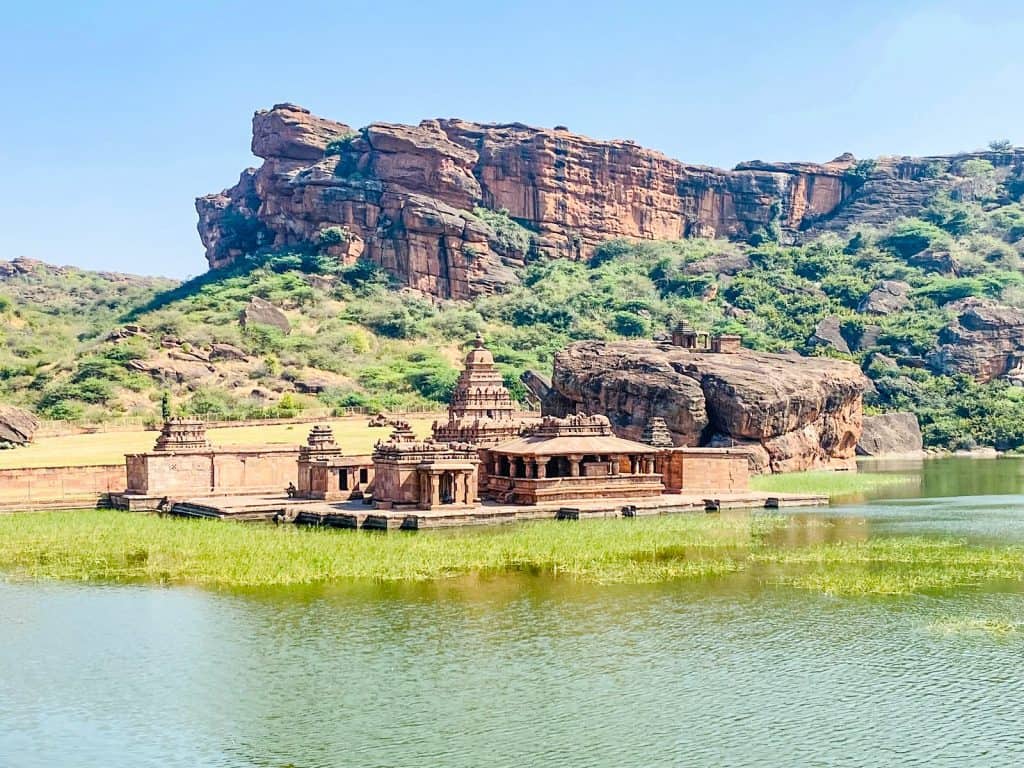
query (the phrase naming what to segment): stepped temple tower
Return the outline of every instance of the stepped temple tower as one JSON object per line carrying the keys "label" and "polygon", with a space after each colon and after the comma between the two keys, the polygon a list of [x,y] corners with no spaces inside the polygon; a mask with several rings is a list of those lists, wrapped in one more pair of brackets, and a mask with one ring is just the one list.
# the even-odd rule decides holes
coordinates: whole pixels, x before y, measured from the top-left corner
{"label": "stepped temple tower", "polygon": [[519,416],[517,406],[504,384],[491,352],[485,348],[482,336],[478,333],[474,341],[474,347],[465,357],[465,366],[459,378],[450,404],[447,423],[435,422],[433,426],[434,439],[438,442],[462,442],[471,443],[479,447],[485,447],[509,440],[519,435],[524,425],[524,419]]}

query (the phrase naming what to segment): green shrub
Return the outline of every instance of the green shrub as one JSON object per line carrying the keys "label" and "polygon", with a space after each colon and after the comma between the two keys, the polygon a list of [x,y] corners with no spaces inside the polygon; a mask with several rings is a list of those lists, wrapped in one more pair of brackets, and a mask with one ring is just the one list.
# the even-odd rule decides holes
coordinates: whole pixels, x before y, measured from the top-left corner
{"label": "green shrub", "polygon": [[895,225],[886,236],[880,240],[880,245],[889,250],[902,259],[907,259],[928,249],[939,248],[948,248],[951,244],[950,235],[932,223],[918,219],[908,219]]}
{"label": "green shrub", "polygon": [[489,226],[493,233],[492,241],[502,253],[512,253],[524,255],[529,253],[532,241],[532,233],[520,223],[511,218],[507,209],[492,210],[477,206],[474,210],[475,215]]}

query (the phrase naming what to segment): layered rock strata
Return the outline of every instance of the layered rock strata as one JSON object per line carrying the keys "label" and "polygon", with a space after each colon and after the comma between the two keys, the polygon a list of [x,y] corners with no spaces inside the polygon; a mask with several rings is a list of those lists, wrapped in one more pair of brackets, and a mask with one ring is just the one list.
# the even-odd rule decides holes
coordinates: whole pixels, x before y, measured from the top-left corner
{"label": "layered rock strata", "polygon": [[[673,239],[691,236],[747,238],[761,230],[778,230],[785,239],[795,239],[808,229],[863,222],[880,223],[913,213],[939,190],[955,183],[955,158],[882,159],[865,172],[849,154],[824,164],[747,162],[730,171],[680,162],[626,140],[598,141],[560,129],[540,129],[518,124],[481,124],[456,119],[424,121],[415,126],[375,123],[361,129],[315,116],[300,106],[281,104],[253,116],[252,152],[263,159],[260,169],[246,169],[233,188],[197,199],[199,230],[211,268],[224,267],[259,247],[316,246],[345,262],[364,256],[388,270],[404,284],[442,298],[465,298],[494,290],[515,279],[515,268],[535,254],[584,259],[598,243],[614,238]],[[1004,170],[1024,163],[1024,153],[976,153]],[[507,226],[477,215],[479,208],[508,212]],[[936,178],[937,163],[947,170]]]}

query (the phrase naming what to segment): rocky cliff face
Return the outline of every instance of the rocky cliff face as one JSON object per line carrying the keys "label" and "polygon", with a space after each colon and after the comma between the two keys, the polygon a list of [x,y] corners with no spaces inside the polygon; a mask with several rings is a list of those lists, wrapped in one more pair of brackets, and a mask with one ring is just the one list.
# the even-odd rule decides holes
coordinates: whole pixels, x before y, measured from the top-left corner
{"label": "rocky cliff face", "polygon": [[[582,259],[600,242],[617,237],[673,239],[691,236],[746,238],[762,228],[776,227],[790,240],[811,227],[886,221],[920,208],[945,182],[931,177],[937,159],[881,161],[869,174],[854,175],[855,159],[846,154],[827,164],[749,162],[730,171],[680,162],[627,141],[597,141],[559,129],[538,129],[519,124],[485,125],[458,120],[427,120],[416,126],[375,123],[360,130],[312,115],[301,107],[283,104],[254,115],[252,151],[264,161],[260,169],[247,169],[233,188],[197,199],[199,230],[211,268],[223,267],[260,246],[316,245],[345,261],[365,255],[410,286],[444,298],[469,298],[515,279],[514,269],[531,253]],[[476,206],[502,211],[531,230],[528,242],[506,237],[472,212]],[[1011,152],[989,158],[1002,165],[1024,161]]]}
{"label": "rocky cliff face", "polygon": [[778,472],[847,465],[853,459],[862,428],[862,394],[868,381],[854,364],[827,359],[744,351],[734,354],[693,353],[665,343],[626,341],[620,342],[583,342],[574,344],[556,356],[550,389],[536,388],[545,412],[561,416],[575,412],[608,414],[617,434],[638,441],[651,417],[663,417],[676,445],[747,446],[754,470]]}

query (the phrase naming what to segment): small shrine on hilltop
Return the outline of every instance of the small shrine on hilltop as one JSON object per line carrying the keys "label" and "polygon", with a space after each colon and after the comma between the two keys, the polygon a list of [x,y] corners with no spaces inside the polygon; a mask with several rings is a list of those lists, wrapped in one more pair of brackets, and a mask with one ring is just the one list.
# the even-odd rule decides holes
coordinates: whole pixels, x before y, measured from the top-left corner
{"label": "small shrine on hilltop", "polygon": [[684,321],[680,321],[671,329],[671,345],[696,352],[708,352],[724,354],[735,354],[741,349],[741,336],[734,334],[722,334],[712,335],[708,331],[695,329]]}
{"label": "small shrine on hilltop", "polygon": [[318,425],[313,427],[308,436],[306,445],[299,446],[298,465],[298,486],[293,490],[296,498],[336,501],[362,498],[374,479],[373,465],[367,456],[344,457],[342,449],[335,441],[333,431],[329,425]]}
{"label": "small shrine on hilltop", "polygon": [[444,443],[429,439],[424,441],[410,440],[396,431],[388,441],[377,442],[372,457],[374,467],[373,496],[374,506],[378,509],[404,509],[432,510],[440,508],[471,508],[480,504],[477,473],[480,462],[476,446],[466,443]]}
{"label": "small shrine on hilltop", "polygon": [[656,460],[662,449],[614,436],[609,419],[602,415],[571,415],[565,418],[547,416],[518,439],[488,449],[489,494],[497,501],[525,504],[600,498],[638,498],[661,495],[664,491],[661,475],[656,472]]}
{"label": "small shrine on hilltop", "polygon": [[210,443],[207,438],[205,423],[200,420],[176,417],[167,419],[164,423],[155,444],[154,450],[162,452],[179,450],[184,451],[206,449],[210,448]]}
{"label": "small shrine on hilltop", "polygon": [[492,353],[485,347],[482,335],[478,333],[474,340],[474,348],[466,355],[464,368],[459,377],[449,406],[447,423],[435,422],[432,429],[434,439],[439,442],[468,442],[480,447],[494,445],[519,435],[524,425],[532,420],[519,416],[516,404],[512,399],[495,364]]}

